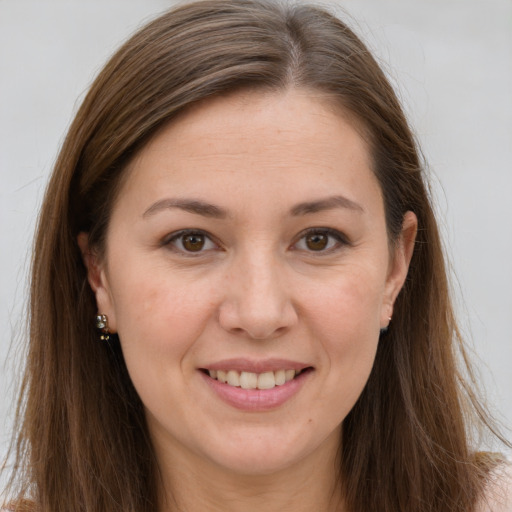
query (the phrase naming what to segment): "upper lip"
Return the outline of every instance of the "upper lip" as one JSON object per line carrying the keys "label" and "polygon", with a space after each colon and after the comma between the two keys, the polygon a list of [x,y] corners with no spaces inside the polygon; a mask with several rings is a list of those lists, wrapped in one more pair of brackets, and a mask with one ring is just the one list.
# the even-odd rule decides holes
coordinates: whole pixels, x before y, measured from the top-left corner
{"label": "upper lip", "polygon": [[209,364],[201,368],[208,370],[233,370],[241,372],[263,373],[266,372],[292,369],[298,372],[312,366],[309,364],[286,359],[275,358],[259,360],[255,360],[243,358],[234,358],[230,359],[226,359]]}

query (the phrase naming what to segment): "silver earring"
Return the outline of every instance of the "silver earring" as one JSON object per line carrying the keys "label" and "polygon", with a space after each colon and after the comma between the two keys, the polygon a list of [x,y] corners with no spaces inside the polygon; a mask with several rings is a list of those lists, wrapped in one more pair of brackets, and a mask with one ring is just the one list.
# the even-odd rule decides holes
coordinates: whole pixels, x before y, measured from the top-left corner
{"label": "silver earring", "polygon": [[391,322],[392,318],[393,317],[389,317],[388,320],[388,325],[385,327],[380,329],[380,334],[381,336],[387,333],[389,328],[389,323]]}
{"label": "silver earring", "polygon": [[102,314],[98,314],[97,316],[96,314],[95,320],[96,328],[101,332],[100,337],[100,341],[109,341],[110,337],[110,334],[108,326],[108,319],[107,315]]}

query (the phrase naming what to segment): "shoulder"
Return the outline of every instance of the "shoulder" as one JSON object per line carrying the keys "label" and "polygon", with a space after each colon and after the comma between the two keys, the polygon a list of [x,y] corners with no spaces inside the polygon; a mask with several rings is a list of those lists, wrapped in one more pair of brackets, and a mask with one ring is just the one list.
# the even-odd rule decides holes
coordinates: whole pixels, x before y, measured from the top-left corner
{"label": "shoulder", "polygon": [[485,494],[478,507],[476,512],[512,512],[512,463],[503,463],[492,471],[490,475],[489,480],[486,486]]}

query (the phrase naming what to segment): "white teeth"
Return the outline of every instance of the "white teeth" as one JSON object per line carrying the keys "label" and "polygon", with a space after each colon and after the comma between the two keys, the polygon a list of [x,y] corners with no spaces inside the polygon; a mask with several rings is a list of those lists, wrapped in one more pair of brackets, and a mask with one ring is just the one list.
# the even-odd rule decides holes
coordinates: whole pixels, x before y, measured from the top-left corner
{"label": "white teeth", "polygon": [[227,374],[227,383],[231,386],[237,387],[240,386],[240,376],[239,372],[233,370],[229,370]]}
{"label": "white teeth", "polygon": [[287,382],[291,380],[295,377],[296,373],[296,371],[294,370],[285,370],[285,381]]}
{"label": "white teeth", "polygon": [[271,389],[275,387],[275,379],[274,372],[265,372],[258,375],[258,388],[261,389]]}
{"label": "white teeth", "polygon": [[285,370],[279,370],[275,372],[275,385],[279,385],[277,386],[283,385],[286,381],[286,374]]}
{"label": "white teeth", "polygon": [[234,387],[240,387],[243,389],[271,389],[277,386],[281,386],[293,379],[301,372],[293,370],[283,370],[264,372],[259,374],[251,372],[231,370],[226,371],[222,370],[208,370],[210,377]]}
{"label": "white teeth", "polygon": [[257,388],[258,380],[258,375],[255,373],[250,372],[246,372],[242,371],[240,375],[240,384],[241,388],[246,389],[255,389]]}

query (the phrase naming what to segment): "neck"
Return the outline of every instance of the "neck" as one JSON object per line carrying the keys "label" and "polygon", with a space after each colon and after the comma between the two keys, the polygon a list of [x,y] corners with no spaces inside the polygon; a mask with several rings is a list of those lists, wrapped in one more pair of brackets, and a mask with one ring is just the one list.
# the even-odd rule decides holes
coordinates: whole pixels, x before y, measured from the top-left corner
{"label": "neck", "polygon": [[292,510],[296,512],[309,512],[313,510],[321,510],[327,512],[343,512],[343,508],[337,468],[336,447],[327,439],[326,446],[292,466],[266,474],[242,474],[228,470],[210,461],[199,458],[190,452],[186,453],[176,447],[172,450],[172,457],[159,457],[161,477],[161,501],[158,512],[202,512],[206,509],[210,512],[262,512],[280,512],[284,510]]}

